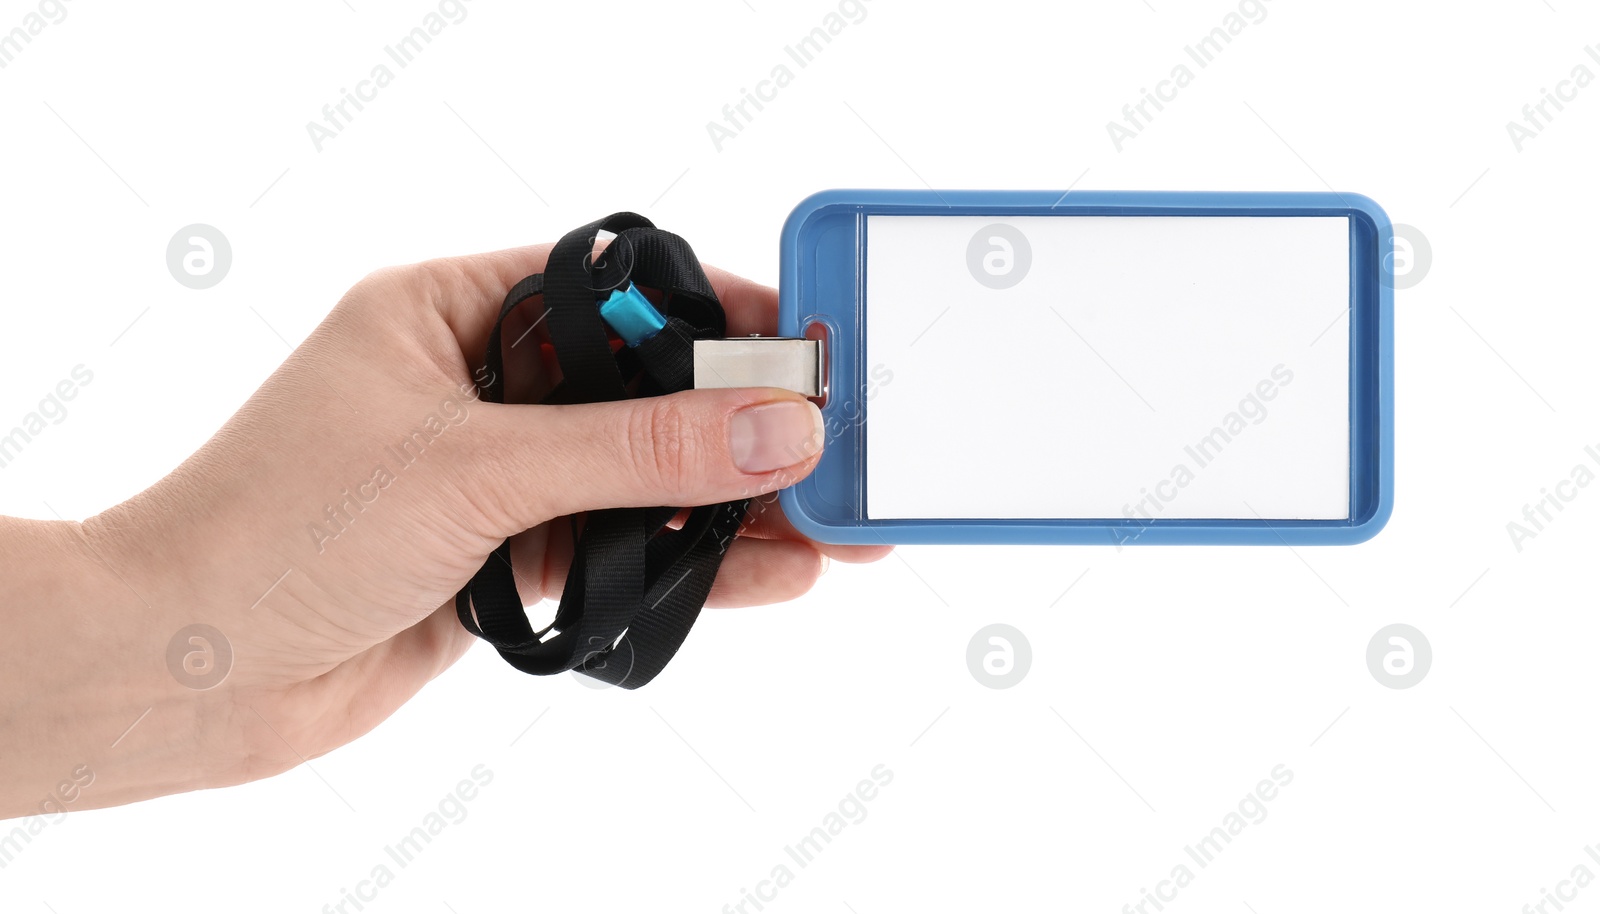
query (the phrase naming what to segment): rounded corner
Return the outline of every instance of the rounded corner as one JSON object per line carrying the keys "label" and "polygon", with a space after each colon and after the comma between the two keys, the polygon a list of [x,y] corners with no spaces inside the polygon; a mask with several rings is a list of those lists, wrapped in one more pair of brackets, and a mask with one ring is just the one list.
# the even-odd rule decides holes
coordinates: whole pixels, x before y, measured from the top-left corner
{"label": "rounded corner", "polygon": [[782,230],[782,236],[785,249],[789,248],[791,242],[798,238],[806,222],[826,209],[851,199],[852,193],[849,189],[834,188],[814,192],[797,203],[786,218]]}
{"label": "rounded corner", "polygon": [[1370,197],[1357,193],[1342,193],[1338,195],[1350,209],[1365,216],[1380,236],[1384,235],[1392,231],[1393,222],[1383,207]]}
{"label": "rounded corner", "polygon": [[1386,491],[1381,497],[1373,512],[1364,520],[1350,527],[1350,539],[1345,540],[1345,545],[1356,545],[1370,541],[1385,529],[1391,518],[1393,511],[1393,494]]}
{"label": "rounded corner", "polygon": [[802,535],[816,542],[839,544],[830,534],[836,529],[817,520],[801,503],[796,486],[790,486],[778,491],[780,509],[793,527]]}
{"label": "rounded corner", "polygon": [[[853,471],[842,465],[829,467],[779,492],[779,507],[797,531],[817,542],[835,544],[1014,544],[1121,545],[1126,542],[1154,545],[1354,545],[1370,541],[1386,528],[1392,516],[1394,475],[1393,316],[1391,290],[1373,281],[1363,284],[1361,365],[1369,380],[1351,395],[1361,398],[1366,412],[1352,418],[1352,434],[1359,425],[1362,441],[1353,453],[1369,455],[1352,475],[1352,502],[1371,509],[1342,519],[1284,523],[1245,519],[1214,519],[1197,523],[1154,524],[1130,540],[1113,519],[961,520],[869,520],[863,503],[837,514],[821,490],[838,495],[839,480]],[[1121,212],[1139,215],[1284,215],[1347,216],[1351,221],[1352,279],[1370,273],[1394,224],[1383,207],[1367,195],[1334,192],[1072,191],[1068,193],[1017,191],[864,190],[837,188],[814,192],[796,204],[783,225],[779,298],[780,332],[798,335],[804,321],[825,310],[813,306],[818,299],[837,300],[817,283],[820,237],[830,220],[855,220],[855,245],[865,245],[865,214],[914,212],[1094,215]]]}

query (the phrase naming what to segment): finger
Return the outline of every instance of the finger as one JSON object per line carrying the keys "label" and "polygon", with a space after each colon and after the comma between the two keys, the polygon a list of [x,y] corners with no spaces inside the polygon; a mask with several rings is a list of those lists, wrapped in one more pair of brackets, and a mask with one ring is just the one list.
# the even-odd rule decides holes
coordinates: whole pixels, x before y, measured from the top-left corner
{"label": "finger", "polygon": [[706,601],[707,607],[737,607],[763,605],[795,599],[810,590],[827,567],[827,558],[809,544],[784,540],[739,539],[729,548]]}
{"label": "finger", "polygon": [[[741,539],[729,547],[708,596],[707,606],[729,607],[762,605],[794,599],[807,591],[826,568],[826,560],[819,551],[807,543],[782,540]],[[564,590],[565,570],[571,559],[570,545],[561,557],[551,559],[551,565],[561,571],[552,580],[553,589],[547,593],[550,598],[559,602]]]}
{"label": "finger", "polygon": [[[504,378],[504,403],[540,403],[554,387],[560,373],[553,349],[549,347],[548,325],[542,298],[534,298],[521,304],[506,315],[502,328],[500,345]],[[481,352],[472,352],[468,361],[475,372],[484,356]]]}
{"label": "finger", "polygon": [[[571,518],[559,518],[510,537],[510,562],[519,596],[525,606],[532,606],[544,598],[558,598],[574,553]],[[537,621],[536,613],[530,613],[530,619]]]}
{"label": "finger", "polygon": [[[763,498],[774,502],[768,515],[751,514],[753,525],[740,530],[740,537],[729,549],[730,558],[722,565],[713,594],[722,593],[731,600],[744,585],[738,581],[740,564],[748,560],[740,557],[773,549],[787,550],[788,545],[805,546],[830,559],[853,564],[875,561],[889,554],[893,547],[837,545],[816,543],[800,535],[785,521],[777,508],[774,494]],[[511,538],[511,563],[515,570],[519,596],[530,606],[542,596],[559,601],[574,553],[571,524],[565,519],[557,520]],[[690,512],[686,508],[668,524],[669,528],[680,529]],[[529,616],[543,618],[548,616],[536,611]],[[771,600],[753,602],[772,602],[790,597],[779,596]],[[753,512],[757,500],[751,500]]]}
{"label": "finger", "polygon": [[813,470],[823,442],[823,423],[817,407],[795,393],[772,388],[691,390],[670,395],[604,403],[554,406],[485,404],[475,412],[470,435],[464,441],[467,459],[456,481],[464,510],[475,510],[488,520],[497,535],[511,535],[555,517],[601,508],[712,504],[760,495],[793,483]]}
{"label": "finger", "polygon": [[[544,243],[479,254],[441,258],[398,269],[407,275],[446,323],[474,365],[482,356],[506,295],[517,282],[532,274],[543,272],[553,243]],[[503,345],[509,346],[512,340],[505,340]]]}
{"label": "finger", "polygon": [[766,336],[776,335],[778,328],[778,293],[776,289],[711,266],[705,266],[706,273],[726,314],[728,336],[735,337],[756,334]]}
{"label": "finger", "polygon": [[874,562],[888,556],[893,548],[887,545],[843,545],[819,543],[802,534],[786,516],[779,503],[777,492],[751,500],[740,535],[761,539],[791,540],[808,544],[830,558],[852,564]]}
{"label": "finger", "polygon": [[[849,563],[869,563],[885,557],[892,552],[893,547],[888,545],[843,545],[818,542],[797,530],[783,512],[778,499],[777,492],[750,499],[745,518],[738,532],[739,536],[760,539],[786,539],[808,544],[830,558]],[[684,509],[668,523],[674,529],[680,528],[686,521],[690,510]]]}
{"label": "finger", "polygon": [[[482,353],[507,292],[523,277],[544,271],[553,243],[543,243],[479,254],[441,258],[399,268],[421,284],[438,313],[444,318],[465,354]],[[729,335],[770,334],[777,332],[777,290],[709,265],[703,268],[727,314]],[[530,322],[536,321],[542,309],[524,319]],[[603,242],[595,247],[601,251]]]}

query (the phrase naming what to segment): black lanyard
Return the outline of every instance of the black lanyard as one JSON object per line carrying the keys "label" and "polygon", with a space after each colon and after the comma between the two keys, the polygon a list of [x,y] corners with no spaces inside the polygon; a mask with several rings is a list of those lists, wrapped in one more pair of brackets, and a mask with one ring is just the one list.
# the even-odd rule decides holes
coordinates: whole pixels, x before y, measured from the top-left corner
{"label": "black lanyard", "polygon": [[[588,512],[581,523],[573,517],[575,552],[557,614],[550,626],[536,632],[528,620],[510,565],[510,540],[503,542],[456,597],[457,613],[466,629],[492,644],[511,665],[529,674],[550,675],[571,669],[630,690],[651,681],[673,657],[700,613],[725,553],[744,520],[748,499],[692,509],[680,530],[666,526],[682,509],[675,507],[610,509]],[[725,333],[725,313],[689,244],[634,213],[617,213],[568,233],[552,249],[544,273],[526,277],[510,290],[489,339],[485,362],[488,377],[479,394],[486,402],[503,403],[505,394],[501,325],[514,307],[535,296],[543,296],[548,332],[564,378],[542,402],[553,405],[626,399],[633,384],[639,397],[666,394],[693,387],[693,340],[721,338]],[[614,351],[597,304],[612,290],[631,283],[661,292],[666,328],[635,346]],[[591,265],[590,256],[598,231],[616,233],[606,252]]]}

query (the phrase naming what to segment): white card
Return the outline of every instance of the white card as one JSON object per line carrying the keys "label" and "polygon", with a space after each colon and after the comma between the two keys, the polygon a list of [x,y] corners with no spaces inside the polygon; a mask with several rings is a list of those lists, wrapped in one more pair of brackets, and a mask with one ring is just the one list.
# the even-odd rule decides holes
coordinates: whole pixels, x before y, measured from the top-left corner
{"label": "white card", "polygon": [[1349,516],[1350,445],[1349,226],[1345,217],[1061,216],[992,217],[871,215],[867,224],[866,365],[893,375],[875,390],[866,413],[867,516],[874,519],[1182,518],[1342,519]]}

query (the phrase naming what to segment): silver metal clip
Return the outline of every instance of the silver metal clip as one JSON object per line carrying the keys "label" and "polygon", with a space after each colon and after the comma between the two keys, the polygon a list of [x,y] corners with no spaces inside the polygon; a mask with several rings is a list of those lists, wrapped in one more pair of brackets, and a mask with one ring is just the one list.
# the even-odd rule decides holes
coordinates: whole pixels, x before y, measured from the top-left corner
{"label": "silver metal clip", "polygon": [[821,397],[823,389],[823,365],[821,341],[808,339],[753,336],[718,340],[694,340],[693,345],[694,388],[776,387],[795,391],[807,397]]}

